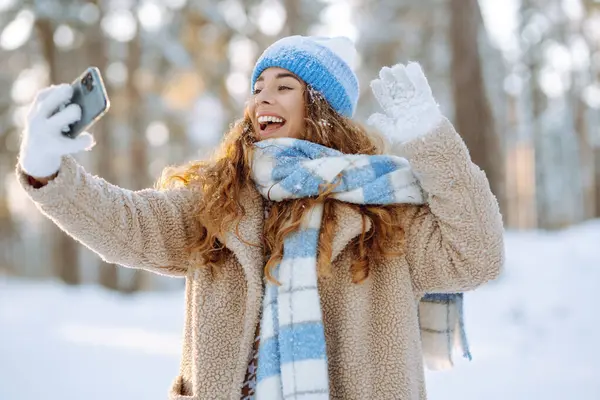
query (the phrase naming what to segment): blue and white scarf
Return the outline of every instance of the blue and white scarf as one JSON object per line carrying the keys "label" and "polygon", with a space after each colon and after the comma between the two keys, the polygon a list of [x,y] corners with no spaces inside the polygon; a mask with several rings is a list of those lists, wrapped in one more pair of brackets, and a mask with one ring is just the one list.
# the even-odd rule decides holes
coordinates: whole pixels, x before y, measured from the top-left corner
{"label": "blue and white scarf", "polygon": [[[319,204],[306,213],[299,230],[285,237],[283,260],[274,270],[274,276],[282,286],[268,284],[265,290],[261,323],[256,395],[257,400],[270,399],[329,399],[329,387],[325,337],[317,283],[317,253],[323,206]],[[264,197],[274,201],[318,196],[327,184],[336,183],[331,197],[350,203],[382,205],[393,204],[421,204],[425,202],[424,194],[406,159],[385,155],[350,155],[307,141],[288,138],[278,138],[258,142],[255,146],[252,169],[252,176],[258,190]],[[469,357],[462,320],[462,294],[430,294],[421,299],[419,320],[426,364],[431,368],[438,369],[451,365],[452,346],[461,344],[464,355]]]}

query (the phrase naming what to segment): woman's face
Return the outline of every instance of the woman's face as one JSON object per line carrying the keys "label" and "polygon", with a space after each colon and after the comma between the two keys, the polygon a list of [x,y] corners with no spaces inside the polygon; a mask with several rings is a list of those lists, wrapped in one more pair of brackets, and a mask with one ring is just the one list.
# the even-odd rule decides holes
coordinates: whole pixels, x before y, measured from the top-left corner
{"label": "woman's face", "polygon": [[305,84],[297,77],[286,69],[273,67],[264,70],[257,80],[253,89],[253,95],[248,106],[254,130],[260,140],[282,137],[302,138],[305,131],[305,102],[304,98]]}

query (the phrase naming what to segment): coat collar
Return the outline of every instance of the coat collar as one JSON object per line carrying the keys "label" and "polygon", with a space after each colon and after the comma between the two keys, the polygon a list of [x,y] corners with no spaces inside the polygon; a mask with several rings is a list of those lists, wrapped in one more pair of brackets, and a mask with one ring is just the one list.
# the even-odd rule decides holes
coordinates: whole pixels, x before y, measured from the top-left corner
{"label": "coat collar", "polygon": [[239,225],[235,223],[226,231],[225,244],[234,254],[244,269],[248,282],[261,282],[262,275],[263,259],[263,254],[262,237],[264,222],[264,202],[262,197],[258,191],[253,188],[244,188],[240,194],[241,204],[245,214],[240,220]]}
{"label": "coat collar", "polygon": [[[235,225],[228,230],[225,241],[226,246],[233,252],[242,266],[249,282],[260,282],[262,278],[262,270],[264,266],[262,242],[263,227],[265,218],[264,211],[265,203],[262,196],[254,187],[243,189],[241,196],[241,203],[246,215],[241,219],[237,231]],[[338,257],[347,244],[362,232],[363,217],[359,212],[343,203],[336,203],[335,212],[337,224],[332,243],[332,262]],[[370,220],[365,221],[367,232],[371,227]]]}
{"label": "coat collar", "polygon": [[[349,242],[362,233],[363,227],[363,217],[360,212],[356,211],[355,209],[344,203],[336,203],[335,209],[336,223],[336,231],[335,229],[332,245],[332,262],[336,260],[336,259],[348,244]],[[365,218],[364,223],[367,232],[371,229],[371,221]]]}

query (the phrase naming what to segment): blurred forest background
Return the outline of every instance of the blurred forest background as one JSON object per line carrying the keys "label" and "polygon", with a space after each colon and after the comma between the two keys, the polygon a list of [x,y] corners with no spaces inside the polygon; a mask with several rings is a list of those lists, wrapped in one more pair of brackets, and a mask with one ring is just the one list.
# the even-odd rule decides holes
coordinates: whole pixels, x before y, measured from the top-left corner
{"label": "blurred forest background", "polygon": [[557,229],[600,216],[600,1],[594,0],[259,0],[0,0],[0,273],[35,278],[57,278],[70,284],[96,282],[108,288],[126,292],[155,288],[180,287],[180,282],[105,264],[41,216],[17,186],[13,172],[27,109],[37,90],[51,83],[72,82],[88,65],[98,66],[104,75],[113,107],[92,130],[98,143],[92,152],[78,156],[87,170],[123,187],[136,190],[153,185],[163,167],[208,155],[233,120],[240,116],[249,92],[249,76],[255,61],[265,47],[280,37],[292,34],[346,35],[356,42],[360,56],[358,71],[361,84],[361,97],[357,118],[364,121],[377,108],[368,85],[382,66],[413,60],[421,62],[445,114],[450,117],[470,149],[473,160],[487,172],[509,229]]}

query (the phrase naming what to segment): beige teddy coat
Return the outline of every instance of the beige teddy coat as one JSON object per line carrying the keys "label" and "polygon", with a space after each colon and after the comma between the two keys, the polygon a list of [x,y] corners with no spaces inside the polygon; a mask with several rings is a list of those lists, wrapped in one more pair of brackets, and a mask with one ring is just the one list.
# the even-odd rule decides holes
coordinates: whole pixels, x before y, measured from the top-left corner
{"label": "beige teddy coat", "polygon": [[[422,400],[426,398],[423,359],[418,322],[418,301],[424,292],[451,292],[471,290],[498,276],[504,260],[502,219],[485,174],[471,161],[465,144],[448,121],[444,120],[433,132],[397,147],[395,152],[409,160],[429,197],[426,205],[408,207],[399,229],[405,232],[404,239],[389,244],[390,250],[400,250],[404,255],[385,260],[372,267],[370,277],[360,285],[352,284],[349,269],[355,250],[348,243],[362,231],[362,220],[358,213],[340,204],[335,212],[338,225],[333,244],[333,278],[319,280],[327,348],[331,398],[349,400],[378,399]],[[132,191],[120,188],[86,172],[68,155],[63,158],[58,177],[39,190],[30,186],[24,173],[17,167],[19,182],[39,209],[65,231],[109,262],[186,279],[186,312],[181,366],[168,396],[172,400],[239,399],[259,317],[263,292],[263,256],[261,248],[250,246],[229,233],[225,243],[231,251],[222,274],[213,278],[206,270],[189,269],[190,261],[185,249],[197,237],[199,225],[191,211],[202,195],[186,189]],[[241,221],[240,232],[245,241],[259,244],[264,222],[264,202],[258,192],[253,190],[241,197],[247,216]]]}

